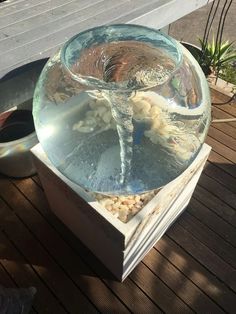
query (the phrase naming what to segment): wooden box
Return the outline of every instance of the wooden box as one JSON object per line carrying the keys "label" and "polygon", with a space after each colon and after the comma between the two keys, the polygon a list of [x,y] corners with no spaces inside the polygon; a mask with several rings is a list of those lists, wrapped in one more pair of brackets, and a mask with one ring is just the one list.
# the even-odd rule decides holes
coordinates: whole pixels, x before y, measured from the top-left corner
{"label": "wooden box", "polygon": [[54,213],[103,263],[120,281],[123,281],[133,269],[142,259],[179,215],[183,212],[189,202],[202,170],[210,152],[210,147],[204,144],[196,159],[183,174],[168,184],[159,191],[155,197],[132,218],[126,224],[121,221],[104,208],[85,191],[62,175],[50,162],[42,149],[40,143],[32,149],[35,160],[35,164],[51,208]]}

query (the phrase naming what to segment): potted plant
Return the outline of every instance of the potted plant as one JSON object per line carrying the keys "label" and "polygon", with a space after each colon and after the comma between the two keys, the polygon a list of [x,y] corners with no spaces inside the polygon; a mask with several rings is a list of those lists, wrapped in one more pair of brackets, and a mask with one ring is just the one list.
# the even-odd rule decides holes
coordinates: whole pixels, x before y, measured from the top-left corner
{"label": "potted plant", "polygon": [[[225,25],[226,18],[232,3],[232,0],[226,0],[222,6],[221,12],[219,12],[220,4],[221,0],[213,1],[208,15],[204,31],[203,38],[199,38],[200,47],[198,47],[188,43],[182,43],[193,55],[199,63],[206,76],[211,75],[215,76],[217,79],[221,72],[224,67],[231,66],[231,62],[236,61],[236,51],[234,47],[234,43],[227,40],[223,42],[223,33]],[[213,21],[215,20],[217,14],[219,15],[219,19],[215,34],[215,36],[213,35],[211,40],[209,40],[210,33],[212,28]]]}
{"label": "potted plant", "polygon": [[[236,48],[234,47],[234,43],[227,40],[223,42],[223,34],[227,15],[232,4],[232,0],[225,0],[223,4],[220,7],[221,0],[213,1],[208,15],[204,31],[203,37],[199,39],[199,43],[200,47],[184,42],[182,43],[192,54],[198,62],[202,69],[205,74],[208,78],[209,83],[213,84],[217,84],[218,78],[222,78],[224,80],[233,84],[231,92],[232,96],[227,103],[235,100],[236,72]],[[219,18],[215,33],[215,37],[213,34],[211,40],[209,39],[212,27],[213,22],[218,14]],[[224,121],[213,120],[213,122],[226,122],[224,118]]]}

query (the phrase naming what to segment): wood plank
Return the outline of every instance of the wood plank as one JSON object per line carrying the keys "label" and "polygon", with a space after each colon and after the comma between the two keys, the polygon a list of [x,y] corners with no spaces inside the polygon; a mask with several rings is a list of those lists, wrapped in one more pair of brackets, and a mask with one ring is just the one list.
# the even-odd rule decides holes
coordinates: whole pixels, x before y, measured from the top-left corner
{"label": "wood plank", "polygon": [[[5,29],[5,31],[8,27],[10,25],[18,23],[19,23],[19,24],[19,28],[24,23],[20,23],[19,22],[26,22],[26,26],[29,25],[27,20],[31,18],[31,17],[35,17],[39,15],[44,14],[49,11],[52,15],[52,2],[50,1],[42,1],[38,3],[37,2],[32,6],[28,6],[23,9],[23,6],[20,6],[18,10],[12,10],[10,14],[5,14],[1,16],[0,23],[0,30]],[[65,2],[63,4],[63,0],[54,0],[53,2],[53,6],[55,5],[56,7],[64,4]],[[33,26],[32,22],[31,25]],[[37,25],[36,22],[35,25]],[[20,29],[17,30],[20,31]],[[24,31],[23,29],[22,32]]]}
{"label": "wood plank", "polygon": [[195,284],[220,306],[230,313],[235,313],[235,294],[228,288],[227,288],[223,282],[217,279],[217,277],[210,272],[202,265],[189,254],[175,242],[170,238],[165,234],[157,243],[154,248],[166,258],[188,278]]}
{"label": "wood plank", "polygon": [[233,116],[234,117],[236,117],[236,110],[235,101],[230,104],[220,105],[216,105],[216,107],[229,114]]}
{"label": "wood plank", "polygon": [[186,304],[177,297],[162,281],[141,262],[134,270],[129,276],[134,281],[138,284],[147,295],[166,313],[193,313],[193,310]]}
{"label": "wood plank", "polygon": [[197,239],[215,253],[223,260],[227,263],[234,268],[236,268],[236,250],[231,244],[227,242],[206,226],[186,211],[180,218],[178,222],[182,227],[190,233]]}
{"label": "wood plank", "polygon": [[222,309],[221,309],[204,293],[193,283],[187,279],[185,275],[181,272],[174,266],[163,256],[156,250],[151,250],[147,256],[143,258],[143,263],[151,269],[156,276],[157,276],[164,282],[193,310],[198,313],[223,313]]}
{"label": "wood plank", "polygon": [[235,228],[220,217],[217,215],[206,206],[202,203],[194,196],[191,200],[190,203],[187,208],[187,212],[188,212],[204,224],[213,231],[219,235],[224,239],[230,243],[235,247],[236,247],[236,232]]}
{"label": "wood plank", "polygon": [[34,175],[34,176],[30,178],[43,190],[42,184],[38,175]]}
{"label": "wood plank", "polygon": [[221,184],[234,193],[236,193],[236,178],[226,172],[217,165],[219,164],[215,164],[211,162],[207,162],[205,167],[204,169],[204,173],[208,176],[212,178]]}
{"label": "wood plank", "polygon": [[226,102],[230,100],[230,96],[222,93],[220,90],[213,88],[211,88],[211,98],[213,106],[220,107],[222,106],[220,105],[216,105],[220,103],[221,104]]}
{"label": "wood plank", "polygon": [[[236,122],[227,122],[223,123],[212,123],[212,125],[213,127],[218,129],[235,139],[236,139]],[[233,116],[213,106],[212,105],[213,118],[218,119],[228,119],[233,117]]]}
{"label": "wood plank", "polygon": [[132,313],[162,313],[155,299],[153,302],[151,298],[142,291],[142,287],[139,288],[138,283],[131,280],[130,277],[126,278],[124,282],[120,283],[115,280],[111,274],[99,260],[86,248],[82,244],[61,221],[58,220],[53,214],[49,212],[48,218],[51,218],[50,221],[53,221],[57,231],[61,233],[66,241],[81,257],[86,263],[89,267],[97,276],[101,277],[103,282],[111,289],[116,296],[120,298],[125,305],[129,308]]}
{"label": "wood plank", "polygon": [[[52,257],[30,232],[28,228],[16,214],[5,204],[1,204],[2,207],[0,223],[2,227],[18,248],[20,251],[24,252],[25,256],[40,277],[50,288],[61,301],[69,313],[78,313],[78,307],[82,311],[86,312],[97,313],[96,309],[90,302],[81,292],[72,280],[65,273]],[[32,228],[44,234],[44,230],[36,219],[32,224]],[[18,210],[20,210],[21,206],[18,201]],[[58,250],[60,250],[60,243],[58,243]],[[14,195],[14,199],[16,199],[16,195]],[[67,260],[69,255],[67,255]],[[2,186],[1,191],[2,193]]]}
{"label": "wood plank", "polygon": [[[10,276],[2,265],[0,260],[0,286],[3,286],[5,288],[16,289],[18,288],[14,280]],[[34,309],[32,302],[31,308],[29,312],[30,314],[34,314],[38,312]],[[0,311],[3,310],[1,306],[1,301],[0,304]],[[29,287],[24,287],[27,288]],[[0,297],[1,299],[1,295]]]}
{"label": "wood plank", "polygon": [[208,158],[209,161],[219,168],[221,168],[223,171],[232,176],[235,178],[236,178],[236,168],[234,167],[234,163],[230,161],[213,150],[211,150],[211,152]]}
{"label": "wood plank", "polygon": [[1,54],[9,50],[14,49],[34,40],[34,38],[42,37],[46,34],[46,29],[48,29],[48,34],[51,28],[51,31],[55,30],[59,23],[64,23],[74,18],[78,13],[84,9],[89,7],[93,7],[97,3],[102,2],[102,0],[90,0],[89,2],[84,0],[80,0],[80,4],[77,0],[70,1],[66,3],[62,0],[59,1],[58,6],[45,12],[42,14],[38,14],[27,19],[26,20],[24,15],[24,21],[17,22],[6,26],[0,30],[0,48]]}
{"label": "wood plank", "polygon": [[[233,150],[236,151],[236,139],[235,139],[221,131],[213,127],[210,127],[208,132],[208,136],[209,136],[214,139],[228,147]],[[235,132],[236,134],[236,130],[235,128]]]}
{"label": "wood plank", "polygon": [[[99,310],[104,311],[113,311],[116,309],[121,312],[125,312],[127,311],[125,307],[110,291],[99,279],[97,279],[91,271],[75,253],[55,231],[38,213],[26,199],[11,185],[6,183],[4,188],[0,185],[3,191],[2,192],[4,198],[9,199],[10,195],[15,195],[14,200],[8,201],[10,205],[24,222],[30,230],[50,254],[56,260],[58,264],[63,270],[68,278],[80,288]],[[64,274],[59,275],[61,279],[65,277]],[[82,274],[90,274],[89,278]],[[78,290],[78,302],[80,302],[79,297],[80,295]],[[72,284],[71,290],[71,294],[74,289]],[[38,224],[36,229],[34,224]],[[83,304],[81,303],[81,309]],[[69,280],[63,279],[67,281]]]}
{"label": "wood plank", "polygon": [[[38,0],[8,0],[8,1],[0,3],[0,16],[5,16],[8,14],[10,14],[19,10],[29,8],[30,6],[34,6],[36,4],[42,3],[42,1]],[[46,1],[50,1],[48,0],[43,0]]]}
{"label": "wood plank", "polygon": [[121,299],[123,303],[127,306],[132,313],[162,313],[157,304],[155,299],[153,302],[151,298],[142,291],[142,287],[139,288],[138,284],[132,281],[128,276],[123,283],[117,282],[111,274],[99,260],[85,247],[83,245],[59,219],[50,212],[49,212],[47,217],[53,224],[58,232],[63,235],[63,237],[66,241],[84,261],[88,266],[97,276],[101,277],[103,282],[111,289],[115,295]]}
{"label": "wood plank", "polygon": [[[34,55],[49,49],[49,47],[54,47],[60,45],[78,32],[97,25],[106,21],[109,20],[109,14],[113,17],[115,7],[117,8],[115,11],[119,10],[124,13],[123,3],[127,0],[122,0],[117,3],[115,0],[110,0],[108,6],[106,1],[99,2],[95,6],[84,8],[83,10],[73,13],[69,16],[66,16],[61,19],[45,25],[41,25],[25,35],[30,39],[26,44],[11,50],[11,53],[7,52],[1,54],[0,64],[0,68],[3,69],[12,65],[16,64],[22,60],[26,60]],[[137,0],[140,2],[136,5],[140,5],[141,0]],[[130,3],[131,7],[135,4]]]}
{"label": "wood plank", "polygon": [[218,198],[220,199],[233,208],[236,209],[236,194],[232,192],[222,185],[215,180],[208,176],[203,173],[199,180],[199,185],[203,186],[205,189],[209,191]]}
{"label": "wood plank", "polygon": [[[1,262],[2,257],[0,260],[0,284],[5,287],[8,288],[16,288],[17,286],[15,282],[10,276],[6,270],[1,263]],[[1,244],[2,246],[2,243]]]}
{"label": "wood plank", "polygon": [[30,7],[32,7],[39,4],[43,2],[49,2],[50,0],[13,0],[9,2],[4,2],[0,4],[0,16],[5,16],[11,14],[13,13],[11,12],[22,11]]}
{"label": "wood plank", "polygon": [[236,152],[225,145],[219,142],[213,138],[209,136],[206,139],[206,143],[212,147],[215,152],[216,152],[230,161],[234,163],[236,163]]}
{"label": "wood plank", "polygon": [[4,70],[23,62],[28,63],[30,59],[35,55],[42,57],[44,57],[44,51],[49,51],[53,48],[54,51],[66,41],[66,40],[80,31],[102,24],[112,22],[116,18],[122,18],[121,22],[127,22],[125,16],[131,12],[136,10],[136,8],[143,8],[142,11],[145,12],[145,7],[149,6],[151,2],[154,3],[158,0],[150,0],[148,5],[141,0],[136,0],[135,3],[133,1],[121,0],[119,2],[112,0],[109,3],[109,7],[103,3],[100,3],[92,9],[88,8],[82,11],[69,20],[67,26],[65,22],[58,22],[56,29],[52,32],[48,29],[46,29],[46,33],[43,37],[41,28],[38,28],[38,32],[41,34],[40,38],[35,39],[35,35],[33,38],[33,42],[14,49],[7,53],[1,55],[0,63],[0,67],[2,74],[6,73]]}
{"label": "wood plank", "polygon": [[216,196],[203,187],[199,185],[197,185],[193,195],[197,200],[206,206],[224,220],[230,224],[234,227],[236,227],[236,215],[235,210],[220,199]]}
{"label": "wood plank", "polygon": [[[67,312],[57,299],[54,294],[43,281],[40,280],[39,277],[30,264],[24,257],[16,248],[5,234],[0,230],[0,240],[1,244],[0,248],[1,258],[1,262],[4,267],[14,280],[19,287],[27,287],[32,286],[36,287],[37,291],[34,298],[34,306],[37,311],[41,313],[49,314],[54,313],[63,314],[67,313]],[[47,301],[45,304],[45,299]],[[2,200],[1,203],[2,206]]]}
{"label": "wood plank", "polygon": [[216,108],[234,117],[236,117],[236,111],[235,100],[234,100],[227,104],[220,104],[230,100],[230,96],[222,93],[222,92],[219,91],[214,89],[211,89],[211,95],[213,108]]}
{"label": "wood plank", "polygon": [[[74,237],[70,231],[61,223],[57,220],[55,216],[47,212],[46,203],[45,197],[42,191],[40,191],[36,184],[29,179],[24,179],[22,185],[21,181],[16,181],[17,186],[25,196],[31,200],[32,204],[38,208],[53,224],[66,240],[68,242],[72,245],[79,254],[86,257],[86,263],[88,263],[88,252],[83,253],[84,249],[79,243],[78,239]],[[104,279],[106,284],[118,297],[122,299],[132,312],[138,312],[143,313],[146,307],[146,310],[150,309],[150,313],[154,312],[158,312],[158,310],[152,301],[151,301],[128,277],[122,285],[113,280]],[[105,278],[109,276],[109,273],[105,272],[104,268],[101,265],[94,257],[90,255],[90,260],[89,265],[94,269],[96,273]],[[140,300],[140,302],[134,301],[136,300]],[[97,261],[94,263],[94,258]],[[78,267],[78,260],[76,264]],[[38,198],[37,195],[41,195]]]}
{"label": "wood plank", "polygon": [[[131,311],[138,312],[143,312],[145,308],[151,311],[158,312],[158,310],[152,301],[133,283],[128,279],[125,284],[120,285],[113,280],[109,281],[106,280],[106,285],[120,298],[122,297],[123,302],[125,301],[126,306],[130,308]],[[43,212],[43,214],[49,218],[49,214],[46,209],[47,209],[47,203],[44,195],[40,193],[40,197],[37,198],[38,193],[36,192],[39,188],[29,179],[24,179],[24,184],[20,184],[20,181],[16,180],[15,182],[22,192],[26,194],[27,198],[29,197],[34,205]],[[98,286],[96,282],[94,283],[91,282],[86,285],[92,285],[102,293],[102,296],[94,292],[95,295],[89,296],[91,298],[99,298],[103,304],[104,303],[103,296],[109,292],[104,292],[102,288]],[[81,263],[75,255],[70,252],[66,253],[63,253],[63,255],[68,256],[69,255],[75,264],[75,268],[82,268]],[[87,261],[87,253],[83,253],[84,249],[80,247],[78,254],[86,256],[86,263]],[[104,269],[97,274],[104,276]],[[51,221],[55,227],[55,216]],[[61,242],[60,248],[63,252],[63,246]],[[141,301],[139,303],[135,302],[135,298]],[[96,266],[95,270],[98,271],[97,268],[98,261],[96,261]],[[74,279],[77,277],[76,274],[72,274]],[[62,235],[64,239],[64,230],[63,229]],[[63,257],[58,257],[58,259],[63,260]],[[52,238],[52,235],[48,235],[47,238],[49,237]],[[89,273],[88,268],[85,272]],[[67,233],[72,233],[67,230]],[[93,300],[95,304],[97,303]],[[110,302],[106,301],[108,304]],[[78,242],[78,239],[75,240]],[[94,264],[94,261],[91,263]],[[67,267],[71,267],[71,265]],[[82,267],[85,268],[85,266]]]}
{"label": "wood plank", "polygon": [[190,233],[176,222],[167,232],[168,236],[177,243],[189,253],[193,257],[200,263],[205,267],[219,279],[223,281],[229,288],[236,292],[236,274],[234,269],[208,248],[197,239]]}

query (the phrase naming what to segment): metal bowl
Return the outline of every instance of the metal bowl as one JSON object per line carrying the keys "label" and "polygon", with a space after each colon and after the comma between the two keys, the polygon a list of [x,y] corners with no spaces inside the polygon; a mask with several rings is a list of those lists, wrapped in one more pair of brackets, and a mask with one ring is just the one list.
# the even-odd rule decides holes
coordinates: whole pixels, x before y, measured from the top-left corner
{"label": "metal bowl", "polygon": [[[4,77],[0,79],[0,114],[7,111],[11,110],[15,107],[16,110],[32,110],[32,99],[36,82],[43,67],[48,59],[43,59],[28,64],[17,69],[9,73]],[[17,178],[30,176],[36,173],[36,169],[33,162],[33,156],[30,149],[38,143],[37,135],[32,127],[32,132],[22,135],[22,137],[9,141],[3,140],[0,143],[0,173],[12,177],[17,177]]]}

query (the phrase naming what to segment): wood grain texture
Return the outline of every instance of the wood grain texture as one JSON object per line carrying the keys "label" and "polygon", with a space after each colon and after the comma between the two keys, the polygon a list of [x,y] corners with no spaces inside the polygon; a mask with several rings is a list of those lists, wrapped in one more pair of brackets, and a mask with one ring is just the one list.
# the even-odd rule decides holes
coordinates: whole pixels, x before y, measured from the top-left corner
{"label": "wood grain texture", "polygon": [[[73,249],[76,254],[80,256],[81,260],[83,260],[83,256],[88,256],[88,251],[85,252],[85,248],[65,227],[55,216],[51,214],[48,210],[48,206],[47,201],[44,194],[40,188],[30,179],[20,180],[13,180],[14,184],[20,191],[31,203],[47,220],[66,241]],[[105,283],[114,293],[116,295],[123,300],[123,301],[130,310],[136,312],[142,312],[146,309],[151,312],[158,313],[158,308],[133,282],[128,279],[123,285],[121,285],[115,281],[110,280],[106,278]],[[85,261],[89,266],[87,269],[86,273],[92,272],[94,269],[94,276],[98,275],[102,278],[110,277],[110,275],[104,268],[99,261],[92,256],[90,256],[90,259]],[[108,293],[100,286],[100,290],[103,295]],[[77,257],[76,259],[77,267],[82,263]],[[94,285],[98,288],[98,286],[95,281]],[[102,297],[100,295],[101,301],[104,301]]]}
{"label": "wood grain texture", "polygon": [[[84,30],[90,28],[103,24],[120,23],[131,23],[146,25],[152,27],[160,28],[164,27],[170,23],[206,4],[208,0],[193,0],[187,2],[183,0],[149,0],[148,2],[143,0],[122,0],[118,1],[108,0],[92,0],[88,1],[80,0],[25,0],[15,1],[9,0],[8,4],[0,3],[0,79],[13,70],[31,62],[42,58],[51,56],[66,40]],[[177,10],[180,6],[183,10]]]}
{"label": "wood grain texture", "polygon": [[[3,208],[1,212],[1,225],[4,229],[6,233],[12,240],[22,253],[24,250],[24,256],[30,263],[33,269],[41,279],[43,281],[53,290],[57,297],[61,302],[66,310],[71,313],[77,313],[79,307],[83,311],[89,311],[92,313],[97,313],[96,309],[80,290],[73,280],[69,277],[57,263],[48,250],[44,247],[42,243],[37,240],[27,227],[29,227],[21,221],[21,216],[16,215],[6,204]],[[43,228],[38,224],[34,225],[34,229],[44,234]],[[21,208],[20,204],[18,208]]]}
{"label": "wood grain texture", "polygon": [[[185,249],[185,247],[181,247],[178,243],[178,237],[176,241],[172,239],[167,235],[164,235],[158,242],[155,246],[155,249],[159,252],[168,260],[190,280],[203,291],[207,295],[226,311],[230,313],[234,313],[235,300],[235,294],[221,281],[214,275],[203,265],[193,257],[191,256],[190,252]],[[193,302],[197,303],[198,299]]]}
{"label": "wood grain texture", "polygon": [[[0,284],[11,287],[24,287],[35,286],[37,290],[34,301],[33,313],[78,313],[78,308],[83,312],[124,313],[128,312],[139,313],[218,313],[225,312],[235,314],[236,300],[236,277],[235,266],[236,228],[235,163],[232,159],[235,155],[235,148],[229,146],[233,143],[231,133],[234,127],[230,124],[230,128],[213,130],[208,139],[212,140],[213,150],[186,212],[179,218],[131,274],[123,283],[119,283],[88,249],[54,216],[50,210],[38,177],[17,180],[0,177]],[[226,111],[219,109],[218,112],[224,115]]]}
{"label": "wood grain texture", "polygon": [[[28,260],[24,257],[24,253],[19,250],[19,249],[8,235],[6,235],[6,231],[2,232],[1,230],[0,234],[1,248],[1,263],[19,287],[25,287],[32,286],[36,287],[37,291],[34,301],[34,306],[36,310],[40,313],[54,313],[54,312],[62,314],[67,313],[65,309],[61,304],[60,300],[57,299],[53,291],[49,288],[45,282],[40,279],[40,278],[34,270],[33,265],[30,264]],[[6,205],[1,202],[1,212]]]}

